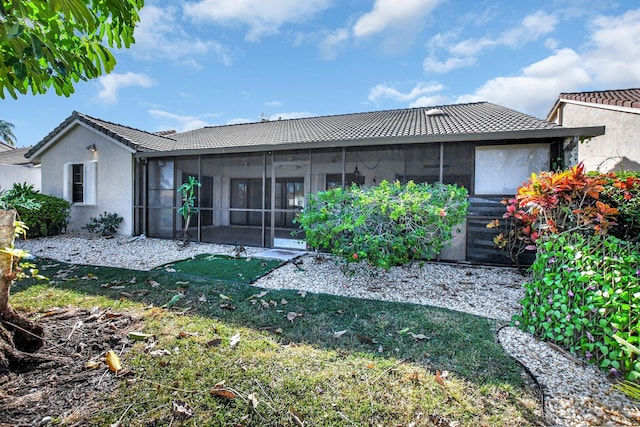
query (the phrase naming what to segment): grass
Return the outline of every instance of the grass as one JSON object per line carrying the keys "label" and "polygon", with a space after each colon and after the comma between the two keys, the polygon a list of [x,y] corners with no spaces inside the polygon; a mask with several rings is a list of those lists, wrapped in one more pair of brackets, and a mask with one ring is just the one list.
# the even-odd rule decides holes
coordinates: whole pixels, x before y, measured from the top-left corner
{"label": "grass", "polygon": [[[41,271],[53,280],[47,284],[21,283],[14,288],[13,305],[24,310],[39,311],[55,306],[107,307],[134,311],[144,320],[144,332],[153,335],[154,349],[168,350],[170,354],[155,358],[145,348],[150,342],[135,342],[121,359],[135,375],[121,379],[121,386],[104,401],[104,409],[91,420],[92,425],[109,425],[122,418],[123,425],[176,425],[181,408],[188,407],[193,415],[182,422],[186,425],[333,426],[454,425],[465,426],[537,425],[539,409],[537,399],[522,381],[520,366],[503,352],[495,338],[498,321],[432,307],[349,298],[284,290],[262,290],[237,281],[212,277],[211,270],[205,277],[175,266],[149,272],[48,262],[40,262]],[[161,306],[176,301],[169,309]]]}

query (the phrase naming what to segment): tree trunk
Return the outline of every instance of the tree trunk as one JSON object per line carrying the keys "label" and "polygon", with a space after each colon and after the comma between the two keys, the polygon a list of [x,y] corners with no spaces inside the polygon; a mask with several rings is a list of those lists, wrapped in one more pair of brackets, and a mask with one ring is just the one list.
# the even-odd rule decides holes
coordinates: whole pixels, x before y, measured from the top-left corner
{"label": "tree trunk", "polygon": [[[14,311],[9,304],[10,289],[15,279],[14,259],[12,255],[4,252],[0,252],[0,372],[16,368],[21,368],[41,359],[28,354],[36,351],[44,345],[43,336],[44,332],[41,326],[23,317]],[[0,210],[0,248],[13,248],[15,236],[15,224],[16,214],[15,210]]]}

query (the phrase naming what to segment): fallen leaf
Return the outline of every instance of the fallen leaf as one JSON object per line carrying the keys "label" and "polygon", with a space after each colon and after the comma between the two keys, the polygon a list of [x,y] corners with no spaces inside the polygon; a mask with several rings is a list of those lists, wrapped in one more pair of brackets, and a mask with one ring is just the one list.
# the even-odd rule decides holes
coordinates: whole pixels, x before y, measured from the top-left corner
{"label": "fallen leaf", "polygon": [[289,415],[290,413],[292,419],[296,425],[300,427],[304,427],[304,419],[300,413],[293,408],[289,408]]}
{"label": "fallen leaf", "polygon": [[98,361],[91,360],[87,362],[86,361],[85,368],[90,369],[96,369],[103,365],[102,364],[102,363]]}
{"label": "fallen leaf", "polygon": [[422,340],[429,339],[429,337],[428,337],[423,334],[416,334],[409,332],[409,335],[413,338],[417,340]]}
{"label": "fallen leaf", "polygon": [[239,333],[237,333],[230,338],[230,342],[229,344],[232,349],[235,345],[237,345],[241,338]]}
{"label": "fallen leaf", "polygon": [[122,370],[122,366],[119,358],[113,350],[109,350],[106,354],[106,361],[108,366],[111,371],[116,373],[121,370]]}
{"label": "fallen leaf", "polygon": [[238,308],[229,303],[221,303],[219,306],[220,308],[228,310],[236,310],[234,309]]}
{"label": "fallen leaf", "polygon": [[143,341],[153,336],[152,334],[143,333],[141,332],[133,331],[128,333],[128,338],[134,341]]}
{"label": "fallen leaf", "polygon": [[293,322],[296,318],[304,316],[302,315],[304,314],[293,312],[289,312],[286,317],[289,321]]}
{"label": "fallen leaf", "polygon": [[198,299],[199,302],[206,303],[207,301],[207,299],[205,295],[203,294],[199,296]]}
{"label": "fallen leaf", "polygon": [[272,300],[270,300],[269,303],[271,305],[275,307],[276,307],[278,303],[276,301]]}
{"label": "fallen leaf", "polygon": [[376,344],[377,342],[373,339],[369,337],[359,333],[356,333],[355,335],[358,340],[364,343],[369,344]]}
{"label": "fallen leaf", "polygon": [[188,285],[191,283],[188,281],[178,281],[174,283],[177,285]]}
{"label": "fallen leaf", "polygon": [[247,395],[247,399],[248,399],[253,409],[256,409],[259,403],[259,401],[255,393],[251,393]]}
{"label": "fallen leaf", "polygon": [[407,333],[408,331],[409,333],[410,328],[403,328],[405,329],[398,330],[397,333],[398,334],[402,335]]}
{"label": "fallen leaf", "polygon": [[232,300],[232,297],[227,296],[221,293],[220,295],[219,293],[219,297],[224,300]]}
{"label": "fallen leaf", "polygon": [[146,281],[146,283],[150,285],[150,286],[154,288],[158,288],[160,285],[160,283],[159,283],[154,280],[150,278],[149,277]]}
{"label": "fallen leaf", "polygon": [[347,330],[341,330],[343,331],[334,332],[333,337],[335,338],[339,338],[347,332]]}
{"label": "fallen leaf", "polygon": [[286,299],[282,298],[280,302],[281,305],[285,305],[289,303],[288,302]]}
{"label": "fallen leaf", "polygon": [[253,295],[248,298],[247,299],[247,300],[254,299],[258,299],[263,297],[268,294],[268,291],[264,291]]}
{"label": "fallen leaf", "polygon": [[177,272],[176,271],[176,269],[170,268],[165,268],[165,271],[171,273]]}
{"label": "fallen leaf", "polygon": [[217,347],[221,345],[222,341],[222,339],[220,338],[216,338],[212,339],[206,343],[206,346],[211,347]]}
{"label": "fallen leaf", "polygon": [[178,303],[181,298],[183,298],[184,295],[180,293],[179,293],[175,295],[171,298],[171,299],[166,305],[167,308],[169,308],[173,306]]}
{"label": "fallen leaf", "polygon": [[150,356],[157,357],[161,357],[171,355],[171,353],[169,350],[163,349],[157,349],[159,350],[154,350],[149,353]]}
{"label": "fallen leaf", "polygon": [[192,333],[181,331],[177,336],[178,339],[182,339],[199,335],[196,333]]}
{"label": "fallen leaf", "polygon": [[137,278],[135,276],[128,282],[131,284],[135,284],[137,282]]}
{"label": "fallen leaf", "polygon": [[213,396],[220,397],[228,399],[233,399],[237,398],[237,395],[232,391],[224,387],[226,381],[222,381],[214,385],[214,387],[210,390],[210,394]]}
{"label": "fallen leaf", "polygon": [[282,328],[277,328],[274,332],[277,334],[282,334],[283,332]]}
{"label": "fallen leaf", "polygon": [[123,297],[130,298],[134,296],[130,293],[126,292],[120,292],[120,296]]}
{"label": "fallen leaf", "polygon": [[263,308],[269,308],[269,304],[265,301],[262,299],[260,299],[260,302]]}
{"label": "fallen leaf", "polygon": [[188,403],[181,401],[172,401],[172,407],[173,411],[176,416],[181,419],[185,419],[189,418],[193,416],[193,409]]}
{"label": "fallen leaf", "polygon": [[306,296],[307,292],[305,291],[301,291],[303,290],[299,291],[298,290],[298,295],[302,296],[300,297],[304,299]]}
{"label": "fallen leaf", "polygon": [[[442,373],[441,371],[437,370],[435,376],[435,381],[439,384],[444,387],[446,387],[446,385],[443,378]],[[446,375],[445,376],[446,378]]]}

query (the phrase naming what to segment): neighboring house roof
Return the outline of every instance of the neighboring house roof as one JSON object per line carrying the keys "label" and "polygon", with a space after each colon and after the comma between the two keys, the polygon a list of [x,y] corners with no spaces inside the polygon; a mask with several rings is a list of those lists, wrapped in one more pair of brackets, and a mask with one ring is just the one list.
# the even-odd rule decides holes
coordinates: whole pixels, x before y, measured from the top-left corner
{"label": "neighboring house roof", "polygon": [[386,144],[392,139],[394,143],[508,140],[598,135],[604,132],[604,127],[566,128],[547,121],[487,102],[474,103],[449,105],[432,108],[415,108],[358,113],[207,127],[182,133],[151,133],[109,122],[75,112],[34,147],[26,156],[36,156],[68,130],[72,124],[79,123],[97,130],[135,150],[140,157],[165,155],[169,151],[179,154],[197,154],[202,153],[256,151],[260,150]]}
{"label": "neighboring house roof", "polygon": [[630,112],[640,113],[640,88],[632,88],[628,89],[624,89],[597,91],[566,93],[561,93],[547,116],[548,120],[555,120],[559,107],[564,103],[570,103],[586,105],[594,107]]}
{"label": "neighboring house roof", "polygon": [[0,152],[11,150],[15,149],[14,148],[14,147],[5,143],[1,141],[0,142]]}
{"label": "neighboring house roof", "polygon": [[4,151],[0,151],[0,165],[29,165],[32,163],[24,156],[32,147],[25,147],[23,148],[17,148]]}
{"label": "neighboring house roof", "polygon": [[71,115],[46,136],[27,153],[27,157],[32,157],[40,153],[63,134],[70,129],[73,124],[80,124],[92,128],[105,135],[129,147],[135,151],[154,151],[172,149],[179,147],[179,143],[168,137],[144,131],[127,126],[110,122],[81,113],[74,111]]}

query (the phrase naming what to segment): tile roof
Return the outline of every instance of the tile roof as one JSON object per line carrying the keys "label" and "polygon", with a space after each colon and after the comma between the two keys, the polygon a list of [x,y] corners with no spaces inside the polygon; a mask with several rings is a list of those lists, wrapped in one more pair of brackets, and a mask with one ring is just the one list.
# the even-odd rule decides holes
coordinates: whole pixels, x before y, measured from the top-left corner
{"label": "tile roof", "polygon": [[[172,135],[185,149],[224,148],[323,142],[359,141],[383,138],[414,137],[441,137],[454,135],[476,139],[486,135],[504,132],[535,131],[561,128],[557,125],[492,103],[482,102],[441,106],[434,108],[414,108],[294,119],[209,127]],[[427,110],[441,110],[443,114],[427,115]]]}
{"label": "tile roof", "polygon": [[[138,152],[159,153],[170,151],[211,150],[243,151],[274,148],[279,146],[283,148],[334,145],[417,142],[487,140],[573,136],[576,131],[517,111],[487,102],[447,105],[431,108],[415,108],[347,114],[207,127],[182,133],[148,132],[95,118],[75,111],[27,153],[28,158],[40,152],[71,124],[79,121],[132,148]],[[597,132],[589,128],[588,132]]]}
{"label": "tile roof", "polygon": [[144,131],[127,126],[110,122],[81,113],[75,111],[66,119],[46,136],[26,154],[30,157],[50,142],[61,132],[68,126],[77,120],[122,143],[138,151],[160,151],[176,149],[181,145],[170,137]]}
{"label": "tile roof", "polygon": [[560,99],[564,99],[598,104],[613,105],[623,107],[640,108],[640,88],[632,88],[630,89],[611,90],[588,92],[566,93],[561,93],[559,96]]}
{"label": "tile roof", "polygon": [[31,147],[25,147],[23,148],[10,149],[5,151],[0,151],[0,165],[27,165],[31,163],[25,156]]}

